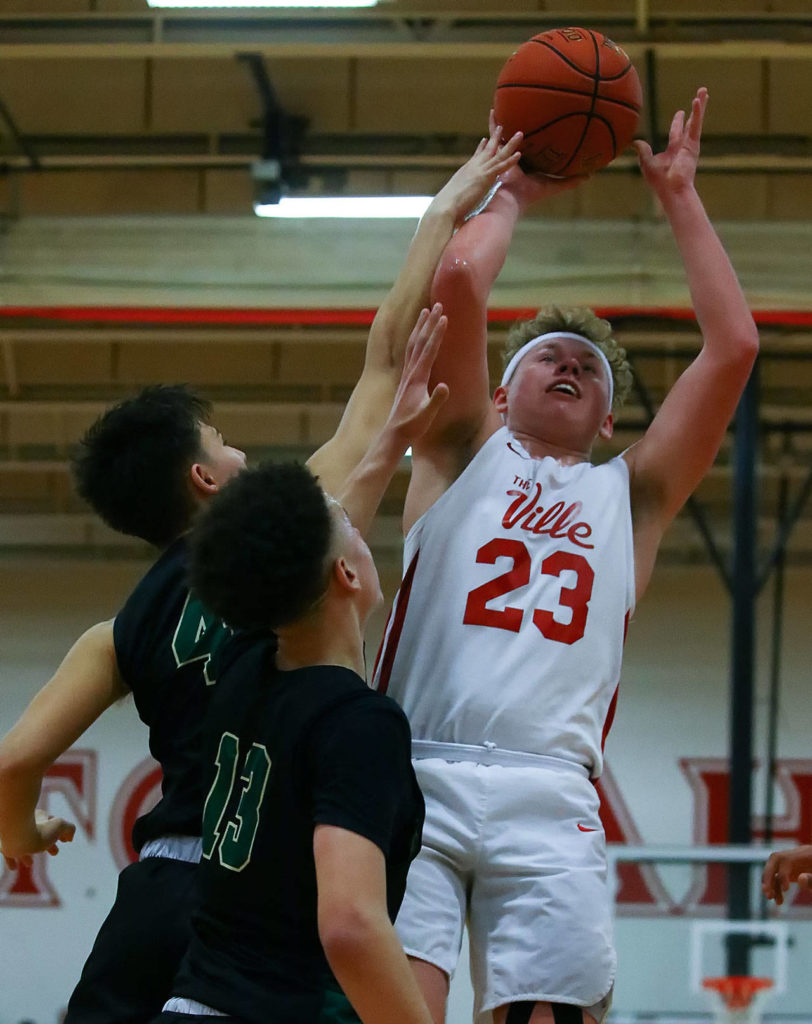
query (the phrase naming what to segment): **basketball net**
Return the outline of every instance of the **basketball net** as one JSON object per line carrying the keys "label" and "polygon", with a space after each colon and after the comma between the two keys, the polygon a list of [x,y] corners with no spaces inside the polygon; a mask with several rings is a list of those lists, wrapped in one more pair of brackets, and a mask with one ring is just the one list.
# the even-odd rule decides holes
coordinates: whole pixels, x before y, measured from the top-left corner
{"label": "basketball net", "polygon": [[763,1003],[768,999],[773,983],[771,979],[746,976],[723,976],[703,979],[702,984],[712,1000],[715,1024],[761,1024]]}

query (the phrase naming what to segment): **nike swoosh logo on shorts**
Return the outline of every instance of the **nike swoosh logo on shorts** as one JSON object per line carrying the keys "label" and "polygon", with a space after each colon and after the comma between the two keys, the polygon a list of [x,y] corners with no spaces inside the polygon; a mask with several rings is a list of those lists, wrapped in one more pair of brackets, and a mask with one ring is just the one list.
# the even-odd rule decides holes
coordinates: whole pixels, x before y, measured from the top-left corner
{"label": "nike swoosh logo on shorts", "polygon": [[599,829],[586,827],[579,823],[578,822],[577,827],[581,832],[595,832]]}

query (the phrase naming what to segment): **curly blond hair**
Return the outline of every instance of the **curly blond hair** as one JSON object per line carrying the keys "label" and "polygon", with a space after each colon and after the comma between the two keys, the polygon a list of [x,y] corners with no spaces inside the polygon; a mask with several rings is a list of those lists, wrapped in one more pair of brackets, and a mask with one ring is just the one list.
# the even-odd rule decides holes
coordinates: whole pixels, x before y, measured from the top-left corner
{"label": "curly blond hair", "polygon": [[541,309],[534,318],[514,324],[510,329],[503,354],[503,369],[507,366],[513,356],[527,342],[542,334],[563,331],[580,334],[595,344],[607,358],[612,372],[614,388],[612,407],[617,409],[624,403],[630,392],[633,380],[631,368],[626,356],[626,352],[615,339],[609,322],[598,317],[591,309],[581,306],[565,306],[551,305]]}

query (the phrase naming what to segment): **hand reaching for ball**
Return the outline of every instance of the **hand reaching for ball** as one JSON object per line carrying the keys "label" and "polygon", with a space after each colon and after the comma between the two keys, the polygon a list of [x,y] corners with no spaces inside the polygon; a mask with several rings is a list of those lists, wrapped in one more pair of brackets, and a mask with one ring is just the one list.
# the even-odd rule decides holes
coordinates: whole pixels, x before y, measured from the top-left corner
{"label": "hand reaching for ball", "polygon": [[[541,173],[529,173],[523,169],[519,163],[516,163],[499,176],[504,188],[513,195],[523,211],[532,204],[552,197],[557,194],[574,188],[587,179],[588,175],[580,175],[564,178],[558,178]],[[489,129],[492,135],[496,128],[494,111],[491,109],[489,116]]]}
{"label": "hand reaching for ball", "polygon": [[472,156],[455,173],[438,193],[431,205],[434,210],[450,209],[455,223],[460,222],[467,213],[480,202],[499,177],[516,165],[520,157],[521,133],[517,132],[505,142],[501,142],[501,126],[496,125],[491,116],[489,138],[481,140]]}
{"label": "hand reaching for ball", "polygon": [[684,110],[678,111],[672,119],[667,147],[662,153],[654,154],[648,142],[638,140],[634,143],[642,172],[647,182],[664,203],[670,197],[693,188],[700,149],[701,130],[708,99],[708,89],[700,87],[692,102],[690,114],[686,122]]}

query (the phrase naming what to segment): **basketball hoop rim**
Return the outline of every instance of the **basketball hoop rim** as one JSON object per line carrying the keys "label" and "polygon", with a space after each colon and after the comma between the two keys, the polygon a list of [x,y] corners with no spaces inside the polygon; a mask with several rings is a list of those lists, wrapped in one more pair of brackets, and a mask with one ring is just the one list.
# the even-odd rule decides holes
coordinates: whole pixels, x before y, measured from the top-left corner
{"label": "basketball hoop rim", "polygon": [[772,978],[741,975],[729,975],[727,976],[709,977],[702,979],[702,986],[707,990],[715,992],[724,1002],[727,1008],[733,1010],[739,1010],[748,1008],[756,996],[767,991],[773,987],[774,983]]}

